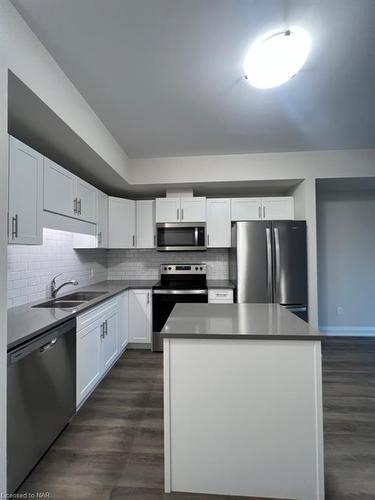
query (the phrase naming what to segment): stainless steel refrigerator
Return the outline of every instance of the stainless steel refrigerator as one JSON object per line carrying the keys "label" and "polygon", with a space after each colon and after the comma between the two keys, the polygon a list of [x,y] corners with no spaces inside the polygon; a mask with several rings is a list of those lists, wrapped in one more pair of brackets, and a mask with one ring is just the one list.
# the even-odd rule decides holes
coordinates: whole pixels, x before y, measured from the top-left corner
{"label": "stainless steel refrigerator", "polygon": [[285,306],[291,311],[306,321],[308,320],[306,225],[305,221],[287,221],[263,221],[233,222],[232,227],[232,247],[230,251],[230,278],[236,285],[236,303],[278,303]]}

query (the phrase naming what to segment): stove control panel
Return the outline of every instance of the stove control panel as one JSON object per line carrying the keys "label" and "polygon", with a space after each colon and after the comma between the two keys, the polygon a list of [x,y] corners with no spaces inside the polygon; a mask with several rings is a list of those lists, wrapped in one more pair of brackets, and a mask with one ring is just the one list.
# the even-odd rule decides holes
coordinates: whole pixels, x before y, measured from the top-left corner
{"label": "stove control panel", "polygon": [[195,274],[205,275],[207,272],[207,265],[203,263],[197,263],[195,264],[162,264],[160,267],[160,274],[164,275],[167,274],[181,274],[190,275]]}

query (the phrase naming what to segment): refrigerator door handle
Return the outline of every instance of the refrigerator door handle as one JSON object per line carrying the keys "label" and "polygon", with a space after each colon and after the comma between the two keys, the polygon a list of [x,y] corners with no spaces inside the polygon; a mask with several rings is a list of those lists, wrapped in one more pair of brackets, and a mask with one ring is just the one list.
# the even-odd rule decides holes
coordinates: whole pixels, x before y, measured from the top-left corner
{"label": "refrigerator door handle", "polygon": [[275,227],[274,230],[275,255],[275,286],[274,301],[277,301],[277,298],[279,290],[280,284],[280,248],[279,233],[278,228]]}
{"label": "refrigerator door handle", "polygon": [[268,296],[272,298],[272,257],[271,236],[271,230],[270,228],[266,228],[266,232],[267,254],[267,292]]}

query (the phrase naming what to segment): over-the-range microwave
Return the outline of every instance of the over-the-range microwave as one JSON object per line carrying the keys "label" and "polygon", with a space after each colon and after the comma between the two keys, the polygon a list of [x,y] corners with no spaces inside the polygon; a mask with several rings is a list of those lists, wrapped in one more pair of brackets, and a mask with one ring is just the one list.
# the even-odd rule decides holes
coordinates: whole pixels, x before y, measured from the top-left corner
{"label": "over-the-range microwave", "polygon": [[206,250],[206,223],[157,223],[157,251],[199,251]]}

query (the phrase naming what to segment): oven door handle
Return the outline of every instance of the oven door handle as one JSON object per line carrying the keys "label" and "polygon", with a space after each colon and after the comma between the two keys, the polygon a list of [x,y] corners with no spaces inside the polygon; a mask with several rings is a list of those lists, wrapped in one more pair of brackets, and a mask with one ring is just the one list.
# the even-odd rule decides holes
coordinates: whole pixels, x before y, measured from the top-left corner
{"label": "oven door handle", "polygon": [[206,295],[208,294],[208,290],[153,290],[153,294],[156,295],[201,295],[205,294]]}

